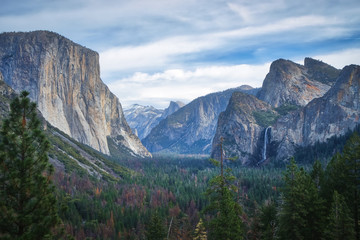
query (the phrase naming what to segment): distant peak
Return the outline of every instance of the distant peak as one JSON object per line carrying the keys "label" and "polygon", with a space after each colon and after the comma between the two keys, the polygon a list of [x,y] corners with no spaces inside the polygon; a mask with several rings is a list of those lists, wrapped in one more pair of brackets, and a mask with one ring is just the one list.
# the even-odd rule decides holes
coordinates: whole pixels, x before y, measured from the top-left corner
{"label": "distant peak", "polygon": [[241,85],[239,88],[239,89],[244,90],[250,90],[255,89],[251,86],[247,85]]}
{"label": "distant peak", "polygon": [[182,107],[185,105],[183,102],[179,101],[170,101],[169,107],[173,105],[178,106],[181,108]]}

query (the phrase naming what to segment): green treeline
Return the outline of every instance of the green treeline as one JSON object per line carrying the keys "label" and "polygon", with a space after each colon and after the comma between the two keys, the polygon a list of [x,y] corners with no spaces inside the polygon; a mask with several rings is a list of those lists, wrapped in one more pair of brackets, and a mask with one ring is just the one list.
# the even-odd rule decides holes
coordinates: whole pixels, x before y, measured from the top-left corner
{"label": "green treeline", "polygon": [[[99,156],[120,178],[116,178],[109,174],[104,174],[102,179],[90,175],[66,156],[66,149],[81,162],[82,158],[75,148],[65,144],[55,135],[48,135],[53,147],[49,146],[45,136],[40,129],[34,113],[35,106],[29,103],[24,94],[18,103],[14,103],[8,120],[4,121],[1,132],[0,153],[0,239],[179,239],[305,239],[359,239],[359,225],[360,138],[357,133],[359,128],[343,137],[330,139],[328,145],[319,143],[308,149],[298,149],[295,159],[290,160],[284,168],[282,164],[270,164],[260,167],[245,167],[238,163],[225,158],[209,160],[205,158],[161,156],[156,156],[152,159],[134,159],[122,160]],[[53,169],[48,161],[46,151],[51,158],[57,158],[64,166]],[[20,101],[31,110],[21,112]],[[323,162],[313,161],[320,158]]]}

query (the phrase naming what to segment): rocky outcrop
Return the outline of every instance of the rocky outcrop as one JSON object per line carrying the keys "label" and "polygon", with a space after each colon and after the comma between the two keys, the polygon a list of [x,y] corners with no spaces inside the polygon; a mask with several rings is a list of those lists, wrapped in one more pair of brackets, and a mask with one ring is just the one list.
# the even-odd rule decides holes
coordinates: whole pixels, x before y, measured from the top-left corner
{"label": "rocky outcrop", "polygon": [[10,102],[13,97],[15,97],[15,93],[14,90],[9,87],[5,82],[3,76],[0,71],[0,123],[1,123],[3,118],[7,116],[10,110]]}
{"label": "rocky outcrop", "polygon": [[264,146],[260,145],[263,141],[265,128],[258,120],[255,113],[271,115],[277,116],[277,114],[270,105],[258,99],[254,96],[239,92],[234,92],[225,111],[221,113],[219,117],[215,136],[212,145],[212,157],[219,158],[220,154],[220,138],[223,138],[223,151],[227,157],[234,156],[239,157],[239,160],[244,164],[251,162],[257,162],[260,158],[259,154]]}
{"label": "rocky outcrop", "polygon": [[304,106],[314,99],[323,96],[331,87],[338,75],[340,71],[322,62],[314,60],[310,58],[305,58],[305,66],[293,62],[288,60],[280,59],[271,64],[270,70],[265,79],[262,87],[257,96],[260,100],[265,101],[274,107],[278,107],[284,104],[289,104],[293,105]]}
{"label": "rocky outcrop", "polygon": [[276,159],[282,159],[287,158],[293,154],[297,146],[306,146],[311,145],[317,142],[324,142],[333,136],[338,136],[343,135],[349,130],[353,130],[358,123],[359,125],[360,111],[360,66],[352,65],[344,68],[341,72],[336,82],[330,90],[321,98],[315,99],[303,108],[279,119],[272,129],[272,141],[278,144]]}
{"label": "rocky outcrop", "polygon": [[117,144],[129,150],[136,156],[151,156],[142,145],[140,141],[131,131],[124,117],[121,105],[117,98],[100,79],[99,57],[98,53],[77,44],[55,33],[44,31],[26,33],[4,33],[0,35],[0,69],[6,82],[16,91],[26,90],[30,92],[30,98],[37,103],[39,109],[46,120],[51,124],[76,140],[106,154],[110,154],[107,137],[109,137]]}
{"label": "rocky outcrop", "polygon": [[151,106],[142,106],[137,104],[135,104],[124,110],[124,114],[130,127],[133,129],[133,132],[136,132],[137,136],[141,139],[145,138],[150,132],[152,128],[156,126],[162,118],[163,111],[159,109],[157,109]]}
{"label": "rocky outcrop", "polygon": [[251,91],[254,89],[244,90],[240,87],[221,92],[213,93],[196,99],[183,107],[160,122],[143,141],[144,144],[150,152],[167,151],[175,153],[192,154],[209,154],[211,150],[211,143],[215,134],[217,121],[219,114],[226,109],[226,107],[233,92],[240,91]]}
{"label": "rocky outcrop", "polygon": [[161,117],[163,119],[167,118],[167,117],[175,112],[184,106],[186,105],[183,102],[179,101],[173,102],[175,101],[171,101],[168,107],[168,108],[165,109]]}
{"label": "rocky outcrop", "polygon": [[2,73],[0,71],[0,95],[6,97],[7,100],[11,99],[12,95],[13,97],[15,93],[14,90],[5,83]]}
{"label": "rocky outcrop", "polygon": [[[283,160],[293,155],[298,147],[304,147],[312,145],[318,142],[326,142],[330,137],[343,135],[349,130],[353,130],[359,123],[360,106],[359,89],[359,66],[352,65],[344,68],[341,72],[333,67],[316,60],[305,58],[305,67],[286,60],[277,60],[271,66],[270,72],[266,77],[262,88],[257,96],[271,105],[266,105],[261,101],[245,95],[234,94],[225,112],[220,115],[216,134],[213,141],[212,156],[219,155],[218,145],[220,137],[224,137],[223,146],[227,155],[239,157],[243,163],[261,163],[267,160],[270,155],[272,159]],[[265,135],[265,128],[269,128]]]}
{"label": "rocky outcrop", "polygon": [[185,104],[177,100],[177,102],[171,101],[169,107],[164,110],[155,108],[151,106],[143,106],[135,104],[124,110],[124,114],[127,121],[129,125],[136,134],[141,140],[144,139],[159,122],[182,107]]}

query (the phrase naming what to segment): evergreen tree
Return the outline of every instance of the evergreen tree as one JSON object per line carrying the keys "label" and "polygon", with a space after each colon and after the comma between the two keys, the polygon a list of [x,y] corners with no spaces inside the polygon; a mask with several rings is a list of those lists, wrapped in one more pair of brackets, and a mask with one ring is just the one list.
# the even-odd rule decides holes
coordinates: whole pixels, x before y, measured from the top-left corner
{"label": "evergreen tree", "polygon": [[345,201],[351,212],[351,216],[353,220],[353,228],[356,234],[355,239],[359,240],[360,238],[359,218],[360,196],[359,190],[360,188],[360,139],[359,135],[355,132],[350,138],[347,142],[345,146],[342,154],[336,154],[331,160],[327,167],[325,174],[324,195],[328,200],[327,207],[330,209],[332,202],[332,196],[335,190],[336,191],[343,196]]}
{"label": "evergreen tree", "polygon": [[280,233],[283,239],[287,239],[298,240],[304,239],[302,232],[306,225],[304,217],[307,212],[300,199],[304,198],[302,194],[304,190],[299,187],[299,182],[303,176],[301,174],[293,158],[287,168],[286,172],[284,176],[285,185],[282,191],[282,195],[279,216]]}
{"label": "evergreen tree", "polygon": [[261,235],[261,239],[264,240],[271,240],[276,239],[277,230],[278,224],[277,215],[277,211],[275,203],[271,201],[268,201],[261,207],[259,217]]}
{"label": "evergreen tree", "polygon": [[49,144],[40,128],[40,122],[37,117],[36,104],[29,101],[27,92],[22,92],[20,97],[15,98],[11,104],[9,117],[4,120],[0,136],[0,239],[42,239],[50,237],[52,228],[56,225],[58,221],[54,191],[54,187],[51,182],[51,176],[53,172],[53,168],[48,159],[47,153],[49,148]]}
{"label": "evergreen tree", "polygon": [[322,166],[320,162],[321,161],[315,161],[315,163],[313,165],[312,171],[310,173],[311,178],[315,185],[317,189],[321,190],[321,186],[323,186],[324,178],[324,171]]}
{"label": "evergreen tree", "polygon": [[207,240],[207,233],[205,227],[201,218],[200,218],[199,222],[196,227],[194,234],[193,240]]}
{"label": "evergreen tree", "polygon": [[209,224],[209,239],[217,239],[230,240],[243,239],[243,224],[241,219],[242,209],[239,203],[235,199],[235,194],[238,190],[236,186],[231,183],[236,179],[231,173],[230,167],[225,169],[223,164],[224,160],[222,150],[222,140],[220,144],[221,152],[221,158],[220,162],[213,159],[210,161],[216,166],[220,166],[220,175],[216,176],[210,180],[209,185],[210,185],[205,194],[210,198],[210,205],[205,208],[205,211],[212,213],[213,217]]}
{"label": "evergreen tree", "polygon": [[166,235],[163,224],[160,217],[158,216],[160,215],[156,212],[151,218],[149,224],[148,223],[147,228],[146,235],[148,240],[159,240],[164,239]]}
{"label": "evergreen tree", "polygon": [[328,219],[329,221],[326,231],[326,239],[331,240],[349,240],[354,239],[355,235],[353,224],[353,220],[351,217],[350,211],[347,206],[344,197],[334,190],[333,201]]}
{"label": "evergreen tree", "polygon": [[360,185],[360,139],[359,135],[355,132],[350,138],[347,142],[344,148],[343,158],[345,159],[346,165],[348,168],[348,189],[346,193],[347,203],[352,209],[353,214],[354,226],[356,235],[356,239],[359,240],[360,238],[359,214],[360,200],[360,191],[359,193]]}
{"label": "evergreen tree", "polygon": [[291,239],[295,240],[299,239],[322,239],[324,228],[325,215],[323,206],[324,202],[320,197],[319,192],[316,186],[309,175],[305,172],[303,168],[298,168],[293,158],[292,159],[284,176],[285,185],[282,191],[282,202],[280,207],[279,230],[281,239]]}

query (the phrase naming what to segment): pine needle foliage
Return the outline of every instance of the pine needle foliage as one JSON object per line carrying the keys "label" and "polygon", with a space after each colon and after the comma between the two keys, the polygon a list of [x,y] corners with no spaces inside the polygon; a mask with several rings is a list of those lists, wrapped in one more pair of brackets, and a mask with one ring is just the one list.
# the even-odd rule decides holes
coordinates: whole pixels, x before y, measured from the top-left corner
{"label": "pine needle foliage", "polygon": [[8,118],[4,120],[0,136],[0,239],[47,239],[51,238],[51,229],[58,223],[58,219],[56,205],[56,199],[54,193],[54,187],[51,182],[51,176],[54,170],[48,159],[47,153],[49,149],[49,144],[40,127],[40,122],[37,116],[36,107],[36,103],[31,103],[28,97],[29,93],[24,91],[20,96],[14,99],[10,106],[10,113]]}
{"label": "pine needle foliage", "polygon": [[209,182],[209,186],[205,194],[209,197],[210,203],[205,209],[205,212],[209,213],[212,217],[208,224],[209,228],[209,239],[217,239],[232,240],[243,239],[244,232],[243,229],[243,223],[241,218],[242,214],[242,208],[236,199],[236,193],[238,192],[238,188],[233,183],[235,177],[231,174],[232,170],[229,168],[224,168],[224,161],[222,147],[223,138],[221,140],[220,146],[221,157],[220,161],[213,159],[209,159],[216,167],[220,167],[220,174],[212,178]]}
{"label": "pine needle foliage", "polygon": [[202,219],[200,218],[199,222],[196,227],[194,234],[193,240],[207,240],[207,233]]}

